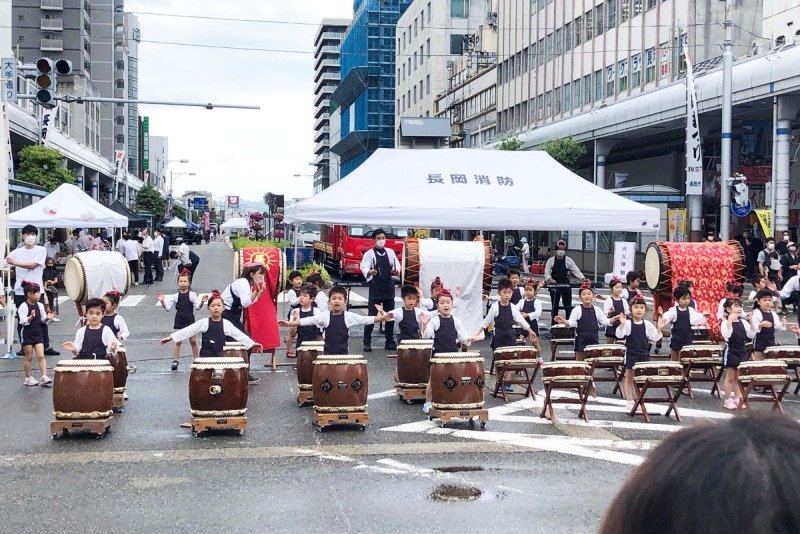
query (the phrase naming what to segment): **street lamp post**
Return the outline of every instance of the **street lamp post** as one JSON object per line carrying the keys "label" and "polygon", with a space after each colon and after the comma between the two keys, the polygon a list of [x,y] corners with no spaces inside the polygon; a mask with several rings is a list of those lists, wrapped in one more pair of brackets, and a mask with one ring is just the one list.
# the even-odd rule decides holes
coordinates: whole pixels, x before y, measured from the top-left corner
{"label": "street lamp post", "polygon": [[191,176],[196,176],[196,172],[185,172],[173,173],[170,169],[170,182],[168,202],[168,210],[171,216],[172,215],[173,201],[173,190],[174,180],[175,176],[180,176],[184,175]]}

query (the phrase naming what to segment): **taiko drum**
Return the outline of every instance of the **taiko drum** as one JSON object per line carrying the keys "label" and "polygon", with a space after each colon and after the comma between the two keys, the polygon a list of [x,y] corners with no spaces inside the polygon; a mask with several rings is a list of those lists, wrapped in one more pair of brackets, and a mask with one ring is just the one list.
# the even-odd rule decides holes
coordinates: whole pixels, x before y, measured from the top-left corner
{"label": "taiko drum", "polygon": [[53,392],[53,402],[54,418],[59,419],[104,419],[111,415],[114,385],[114,369],[107,359],[90,360],[86,359],[60,360],[54,369]]}
{"label": "taiko drum", "polygon": [[430,383],[433,407],[439,409],[468,409],[481,408],[484,404],[484,360],[480,353],[474,352],[467,352],[463,353],[437,353],[430,361]]}
{"label": "taiko drum", "polygon": [[404,343],[399,346],[397,350],[397,377],[399,385],[416,385],[427,384],[430,376],[430,363],[432,348],[431,344],[420,344]]}
{"label": "taiko drum", "polygon": [[315,358],[312,381],[316,412],[364,411],[367,406],[368,383],[367,362],[361,355],[324,355]]}
{"label": "taiko drum", "polygon": [[192,417],[229,417],[245,415],[248,397],[248,364],[241,358],[220,357],[222,358],[198,358],[192,363],[189,384],[189,398]]}

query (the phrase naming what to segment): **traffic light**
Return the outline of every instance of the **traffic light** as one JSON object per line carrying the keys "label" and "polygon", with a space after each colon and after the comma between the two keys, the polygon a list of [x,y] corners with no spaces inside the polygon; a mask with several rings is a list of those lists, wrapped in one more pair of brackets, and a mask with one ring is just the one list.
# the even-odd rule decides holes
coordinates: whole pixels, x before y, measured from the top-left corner
{"label": "traffic light", "polygon": [[277,195],[273,195],[273,207],[272,212],[275,213],[275,212],[283,210],[284,206],[284,195],[279,195],[275,194]]}
{"label": "traffic light", "polygon": [[51,58],[43,57],[36,61],[36,70],[35,81],[37,86],[36,99],[37,103],[50,110],[56,106],[56,97],[57,81],[58,75],[70,75],[72,72],[72,65],[70,61],[65,59],[60,59],[54,62]]}

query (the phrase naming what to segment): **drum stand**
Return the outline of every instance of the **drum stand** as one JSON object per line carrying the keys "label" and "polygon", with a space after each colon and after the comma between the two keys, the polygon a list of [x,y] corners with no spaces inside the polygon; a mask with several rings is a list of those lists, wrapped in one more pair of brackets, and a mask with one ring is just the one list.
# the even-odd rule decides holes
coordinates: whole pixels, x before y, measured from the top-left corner
{"label": "drum stand", "polygon": [[557,351],[560,346],[570,345],[574,346],[575,340],[570,338],[571,339],[551,339],[550,343],[551,347],[551,361],[564,360],[574,360],[575,358],[574,351],[571,357],[559,357]]}
{"label": "drum stand", "polygon": [[[422,400],[424,401],[426,397],[427,383],[419,383],[415,384],[409,383],[402,383],[398,381],[397,371],[394,376],[395,384],[395,390],[399,399],[404,401],[408,404],[411,404],[415,401]],[[396,359],[398,355],[386,355],[387,359]]]}
{"label": "drum stand", "polygon": [[551,395],[554,389],[577,390],[580,407],[578,414],[586,423],[588,421],[586,405],[592,384],[591,375],[587,375],[585,378],[573,377],[566,379],[559,379],[555,377],[551,380],[546,380],[544,384],[545,396],[544,406],[539,416],[549,420],[555,424],[556,421],[553,404],[575,404],[575,398],[553,399]]}
{"label": "drum stand", "polygon": [[[715,394],[720,397],[719,381],[722,377],[723,371],[723,363],[721,358],[683,358],[679,361],[684,365],[684,374],[687,380],[686,385],[687,393],[690,398],[694,398],[692,388],[692,381],[697,382],[708,382],[712,383],[711,396]],[[692,377],[692,371],[701,371]]]}
{"label": "drum stand", "polygon": [[310,404],[314,404],[315,400],[313,396],[313,392],[312,385],[308,384],[298,384],[298,388],[299,392],[297,398],[297,402],[300,407],[302,407]]}
{"label": "drum stand", "polygon": [[[756,402],[769,402],[773,403],[772,410],[783,414],[782,404],[782,400],[791,382],[791,378],[787,374],[785,378],[775,377],[765,377],[759,378],[758,375],[751,375],[752,380],[742,380],[746,377],[738,377],[737,381],[743,393],[743,395],[738,405],[738,409],[753,408],[749,403]],[[770,396],[765,398],[757,397],[753,398],[749,398],[750,394],[755,387],[763,387]]]}
{"label": "drum stand", "polygon": [[[533,388],[533,383],[537,375],[542,362],[541,359],[533,359],[529,360],[498,360],[493,364],[497,371],[496,385],[491,395],[496,398],[499,392],[502,396],[504,401],[508,401],[507,394],[520,394],[505,391],[503,386],[507,385],[522,385],[526,388],[523,394],[523,398],[530,396],[535,400],[536,394]],[[524,377],[514,378],[505,378],[506,373],[513,373],[520,372],[524,373]]]}
{"label": "drum stand", "polygon": [[[641,412],[646,422],[651,422],[650,418],[645,405],[645,399],[649,402],[665,402],[670,405],[664,415],[669,418],[671,411],[674,411],[676,421],[682,422],[676,404],[677,401],[686,387],[688,382],[685,376],[681,376],[668,381],[662,380],[657,380],[653,381],[649,377],[640,383],[635,381],[634,386],[637,393],[633,408],[629,413],[630,417],[636,415],[637,408],[641,408]],[[666,397],[657,397],[645,398],[648,390],[650,387],[657,388],[664,388]],[[673,386],[675,389],[674,394],[672,390]]]}
{"label": "drum stand", "polygon": [[191,429],[195,436],[207,431],[227,431],[232,430],[237,431],[238,435],[242,435],[247,426],[248,420],[247,416],[242,416],[220,417],[216,418],[210,417],[193,417],[191,421]]}
{"label": "drum stand", "polygon": [[124,398],[125,392],[125,388],[119,388],[123,391],[113,393],[112,402],[112,411],[116,413],[124,412],[124,406],[125,402]]}
{"label": "drum stand", "polygon": [[482,408],[466,409],[438,409],[432,407],[429,412],[429,420],[436,418],[440,419],[440,426],[444,426],[454,419],[462,420],[466,420],[470,426],[474,426],[474,419],[477,418],[480,422],[480,427],[483,431],[488,420],[488,410]]}
{"label": "drum stand", "polygon": [[[591,365],[591,374],[593,383],[602,382],[612,382],[615,384],[611,394],[615,396],[618,392],[622,397],[622,381],[625,370],[623,357],[615,357],[599,357],[585,360]],[[596,370],[605,369],[611,371],[612,376],[597,376]],[[594,384],[591,391],[596,394]]]}
{"label": "drum stand", "polygon": [[321,432],[326,428],[330,426],[339,426],[350,425],[357,426],[362,431],[364,431],[369,421],[367,411],[322,412],[315,408],[315,419],[312,423]]}
{"label": "drum stand", "polygon": [[109,432],[114,417],[110,416],[103,419],[57,419],[50,422],[50,431],[53,439],[73,433],[88,433],[95,434],[98,439]]}

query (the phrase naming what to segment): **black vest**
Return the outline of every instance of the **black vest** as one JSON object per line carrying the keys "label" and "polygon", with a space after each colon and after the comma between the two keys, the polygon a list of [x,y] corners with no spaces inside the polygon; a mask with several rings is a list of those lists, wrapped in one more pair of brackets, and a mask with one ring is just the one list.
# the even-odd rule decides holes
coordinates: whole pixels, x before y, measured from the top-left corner
{"label": "black vest", "polygon": [[[613,310],[608,311],[612,317],[618,316],[620,314],[624,312],[624,305],[622,299],[618,300],[612,298]],[[619,321],[613,322],[611,326],[606,327],[606,333],[605,331],[607,337],[616,337],[616,329],[619,325]]]}
{"label": "black vest", "polygon": [[644,321],[640,324],[636,324],[632,319],[630,323],[631,331],[626,340],[626,352],[631,355],[641,358],[649,355],[649,348],[650,342],[647,335],[646,325]]}
{"label": "black vest", "polygon": [[402,341],[405,340],[415,340],[420,338],[420,330],[416,315],[416,309],[407,310],[403,307],[403,316],[399,323],[400,335],[399,339]]}
{"label": "black vest", "polygon": [[746,330],[740,319],[732,324],[732,332],[730,337],[727,342],[728,353],[736,356],[740,358],[746,358],[747,353],[746,348],[746,344],[748,341]]}
{"label": "black vest", "polygon": [[120,330],[115,326],[115,319],[117,315],[116,313],[112,315],[106,315],[104,314],[101,320],[101,323],[106,326],[109,327],[114,335],[117,336]]}
{"label": "black vest", "polygon": [[676,308],[676,319],[673,325],[671,334],[674,341],[684,345],[692,343],[693,339],[690,317],[690,313],[689,309],[683,310]]}
{"label": "black vest", "polygon": [[201,345],[199,353],[199,357],[219,357],[223,355],[225,342],[224,323],[224,318],[219,321],[215,321],[210,318],[208,320],[208,329],[202,334]]}
{"label": "black vest", "polygon": [[439,316],[440,325],[435,333],[433,351],[437,353],[457,352],[458,348],[457,343],[458,334],[454,322],[454,318],[451,316],[446,318]]}
{"label": "black vest", "polygon": [[[297,346],[306,341],[316,341],[320,333],[320,332],[317,326],[313,325],[297,326]],[[299,318],[304,318],[313,316],[315,312],[313,306],[312,309],[307,311],[299,310]]]}
{"label": "black vest", "polygon": [[515,305],[521,300],[522,300],[522,288],[518,286],[517,288],[513,289],[512,295],[510,301],[511,303]]}
{"label": "black vest", "polygon": [[377,271],[370,283],[369,300],[394,300],[394,284],[391,273],[392,266],[388,258],[388,253],[386,249],[373,248],[375,260],[375,264],[371,267]]}
{"label": "black vest", "polygon": [[341,355],[349,353],[348,345],[349,337],[349,331],[345,321],[345,316],[344,312],[337,315],[331,312],[330,313],[329,325],[325,330],[325,335],[324,354],[329,355]]}
{"label": "black vest", "polygon": [[104,325],[101,324],[101,327],[97,329],[92,329],[87,326],[84,331],[84,335],[82,347],[76,359],[102,359],[106,358],[107,352],[107,347],[103,344],[102,335]]}
{"label": "black vest", "polygon": [[512,304],[504,306],[498,302],[498,314],[495,318],[494,327],[495,325],[495,333],[491,344],[492,348],[507,347],[516,345],[516,338],[514,330],[514,321],[511,308]]}
{"label": "black vest", "polygon": [[551,271],[551,276],[556,282],[561,283],[569,283],[568,270],[566,266],[566,256],[563,258],[554,258],[554,262],[553,267]]}

